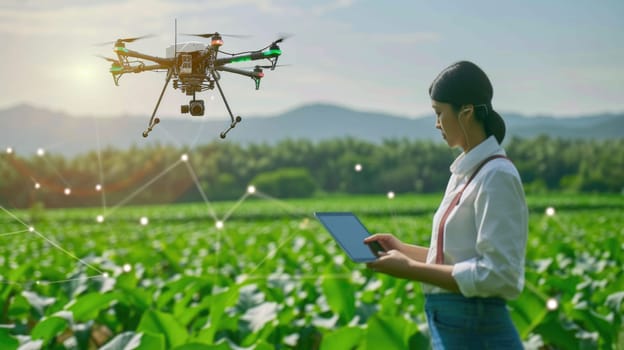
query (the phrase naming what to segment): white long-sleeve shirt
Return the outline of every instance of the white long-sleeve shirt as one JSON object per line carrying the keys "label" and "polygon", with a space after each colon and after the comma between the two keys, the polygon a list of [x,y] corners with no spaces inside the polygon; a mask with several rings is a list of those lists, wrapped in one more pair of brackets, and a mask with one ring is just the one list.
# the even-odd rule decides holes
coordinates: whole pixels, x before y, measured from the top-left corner
{"label": "white long-sleeve shirt", "polygon": [[[524,269],[526,245],[528,232],[528,212],[521,180],[516,168],[508,159],[499,158],[490,161],[483,166],[462,194],[460,202],[447,218],[444,236],[444,264],[453,265],[452,274],[456,281],[462,294],[467,297],[486,297],[495,296],[507,299],[513,299],[519,295],[524,285]],[[431,264],[435,263],[438,231],[440,221],[450,203],[482,161],[491,155],[506,154],[494,137],[492,135],[467,153],[461,153],[450,166],[451,176],[441,204],[434,216],[430,248],[426,261]],[[428,293],[444,293],[449,291],[427,284],[423,284],[423,292]]]}

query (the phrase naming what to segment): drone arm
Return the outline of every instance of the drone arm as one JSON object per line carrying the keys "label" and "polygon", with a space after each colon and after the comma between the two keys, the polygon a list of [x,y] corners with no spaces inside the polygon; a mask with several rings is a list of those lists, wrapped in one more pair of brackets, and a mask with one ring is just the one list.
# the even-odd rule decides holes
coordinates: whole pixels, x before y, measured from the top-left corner
{"label": "drone arm", "polygon": [[239,69],[223,66],[218,66],[220,67],[215,67],[215,70],[223,71],[237,74],[247,76],[251,78],[261,78],[263,77],[256,72]]}
{"label": "drone arm", "polygon": [[173,58],[164,58],[143,54],[136,51],[130,50],[124,47],[115,47],[114,50],[121,59],[129,57],[142,59],[151,61],[159,64],[166,68],[173,66],[174,60]]}
{"label": "drone arm", "polygon": [[254,52],[250,54],[238,55],[230,56],[232,57],[219,58],[215,60],[215,66],[220,67],[226,64],[239,62],[243,62],[255,60],[276,58],[281,55],[281,51],[279,48],[275,49],[276,48],[263,51]]}
{"label": "drone arm", "polygon": [[166,69],[170,70],[170,66],[161,64],[157,64],[153,65],[139,65],[134,67],[130,67],[128,70],[132,72],[137,73],[144,71],[149,71],[153,70]]}

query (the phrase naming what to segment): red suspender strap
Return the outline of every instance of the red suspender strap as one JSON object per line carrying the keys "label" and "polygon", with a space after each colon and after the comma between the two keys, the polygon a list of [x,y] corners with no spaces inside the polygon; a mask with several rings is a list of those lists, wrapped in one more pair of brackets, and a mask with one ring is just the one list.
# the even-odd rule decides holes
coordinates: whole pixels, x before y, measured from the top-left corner
{"label": "red suspender strap", "polygon": [[509,159],[505,156],[501,155],[494,155],[485,159],[477,168],[465,184],[453,199],[447,208],[440,221],[438,229],[437,243],[436,258],[436,264],[444,264],[444,255],[443,251],[444,241],[444,234],[446,221],[448,217],[452,211],[457,205],[464,191],[476,175],[485,164],[494,159],[501,158]]}

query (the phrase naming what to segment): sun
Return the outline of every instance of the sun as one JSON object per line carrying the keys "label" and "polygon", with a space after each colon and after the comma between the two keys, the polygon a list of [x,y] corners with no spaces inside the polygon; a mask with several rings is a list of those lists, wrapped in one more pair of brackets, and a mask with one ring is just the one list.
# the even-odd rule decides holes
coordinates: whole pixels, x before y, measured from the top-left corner
{"label": "sun", "polygon": [[94,79],[96,74],[95,69],[97,69],[93,66],[89,65],[79,65],[81,66],[76,66],[73,73],[74,79],[78,82],[85,83],[90,82]]}

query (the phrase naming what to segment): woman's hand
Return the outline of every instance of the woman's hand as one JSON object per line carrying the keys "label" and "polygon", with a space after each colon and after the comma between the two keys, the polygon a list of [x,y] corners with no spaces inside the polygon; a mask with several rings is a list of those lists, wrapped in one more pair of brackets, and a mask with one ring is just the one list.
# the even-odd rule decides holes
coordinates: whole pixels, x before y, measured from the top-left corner
{"label": "woman's hand", "polygon": [[408,278],[411,274],[411,270],[415,268],[415,262],[398,250],[392,249],[385,252],[379,252],[379,258],[373,262],[367,263],[367,267],[372,270],[390,275],[395,277],[404,278]]}
{"label": "woman's hand", "polygon": [[404,244],[397,238],[393,235],[388,233],[377,233],[366,238],[364,241],[365,244],[368,244],[372,242],[378,242],[386,252],[391,250],[395,250],[402,251]]}

